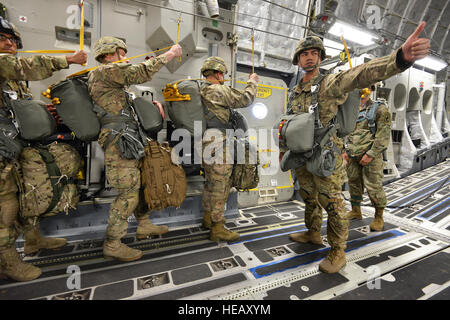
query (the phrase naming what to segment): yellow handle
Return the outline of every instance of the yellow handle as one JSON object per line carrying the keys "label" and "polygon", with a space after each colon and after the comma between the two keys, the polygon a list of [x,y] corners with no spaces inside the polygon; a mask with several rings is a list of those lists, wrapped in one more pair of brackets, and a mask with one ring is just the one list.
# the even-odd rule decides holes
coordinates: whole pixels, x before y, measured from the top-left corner
{"label": "yellow handle", "polygon": [[254,60],[254,55],[255,57],[254,53],[255,49],[254,51],[254,30],[252,30],[251,40],[252,42],[252,73],[255,73],[254,66],[255,65]]}
{"label": "yellow handle", "polygon": [[341,41],[343,42],[345,50],[348,60],[350,67],[351,69],[352,67],[352,65],[350,56],[346,42],[343,36],[341,36]]}
{"label": "yellow handle", "polygon": [[46,53],[50,54],[51,53],[73,53],[76,51],[74,50],[25,50],[23,51],[18,51],[18,53]]}
{"label": "yellow handle", "polygon": [[[178,20],[177,35],[176,44],[179,44],[180,31],[181,25],[181,17],[179,17]],[[180,62],[182,61],[182,57],[178,57],[177,59],[179,63]]]}
{"label": "yellow handle", "polygon": [[[83,50],[84,48],[84,0],[81,0],[81,13],[80,30],[80,50]],[[85,66],[87,64],[82,64],[82,66]]]}
{"label": "yellow handle", "polygon": [[[144,56],[161,51],[170,49],[172,47],[170,46],[168,47],[167,47],[157,50],[142,54],[127,58],[114,62],[112,63],[118,63],[130,60]],[[78,72],[68,76],[67,78],[71,78],[72,77],[81,75],[91,71],[94,70],[100,66],[94,66],[96,67],[89,68]]]}

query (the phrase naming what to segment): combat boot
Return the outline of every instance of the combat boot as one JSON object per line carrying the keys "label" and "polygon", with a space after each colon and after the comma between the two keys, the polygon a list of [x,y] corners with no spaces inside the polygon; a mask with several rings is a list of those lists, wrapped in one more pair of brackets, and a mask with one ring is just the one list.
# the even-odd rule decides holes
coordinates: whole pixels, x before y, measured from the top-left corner
{"label": "combat boot", "polygon": [[149,237],[149,236],[160,235],[167,233],[169,231],[168,227],[164,225],[158,226],[152,224],[148,218],[149,217],[146,217],[142,219],[138,219],[138,225],[136,233],[136,238],[139,239],[145,239]]}
{"label": "combat boot", "polygon": [[308,231],[300,233],[295,233],[290,235],[290,239],[293,241],[301,243],[311,243],[319,245],[323,244],[322,238],[320,232],[315,232],[308,230]]}
{"label": "combat boot", "polygon": [[341,249],[334,249],[332,248],[325,259],[321,262],[319,266],[319,270],[325,273],[336,273],[346,265],[346,262],[345,251]]}
{"label": "combat boot", "polygon": [[107,240],[104,245],[103,254],[105,258],[113,258],[122,261],[128,262],[137,260],[141,258],[143,254],[141,250],[134,249],[129,247],[124,244],[119,240]]}
{"label": "combat boot", "polygon": [[211,227],[210,236],[210,240],[215,242],[224,241],[234,241],[238,239],[239,239],[240,235],[237,233],[229,230],[224,227],[224,222],[213,222]]}
{"label": "combat boot", "polygon": [[42,236],[37,226],[35,226],[30,228],[26,228],[24,232],[24,241],[25,239],[24,252],[26,254],[31,254],[36,252],[41,249],[57,249],[62,247],[67,244],[67,240],[63,238],[46,238]]}
{"label": "combat boot", "polygon": [[0,277],[13,279],[13,280],[22,282],[34,280],[40,276],[42,272],[39,268],[32,265],[28,263],[23,262],[15,248],[8,248],[0,251]]}
{"label": "combat boot", "polygon": [[384,226],[383,215],[384,208],[376,208],[375,217],[371,224],[370,225],[370,230],[373,231],[382,231]]}
{"label": "combat boot", "polygon": [[206,229],[211,229],[212,223],[211,217],[211,213],[207,212],[205,212],[203,216],[203,218],[202,227]]}
{"label": "combat boot", "polygon": [[352,206],[352,210],[348,212],[347,217],[348,220],[354,220],[352,219],[362,220],[361,206]]}

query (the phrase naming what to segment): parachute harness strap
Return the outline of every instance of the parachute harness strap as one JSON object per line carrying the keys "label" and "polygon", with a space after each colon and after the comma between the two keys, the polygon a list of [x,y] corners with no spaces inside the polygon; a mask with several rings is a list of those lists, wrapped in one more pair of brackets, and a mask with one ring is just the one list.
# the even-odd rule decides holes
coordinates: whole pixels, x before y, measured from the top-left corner
{"label": "parachute harness strap", "polygon": [[342,38],[340,38],[344,45],[344,47],[348,60],[350,68],[352,68],[352,64],[351,59],[347,45],[347,44],[343,36],[340,37]]}

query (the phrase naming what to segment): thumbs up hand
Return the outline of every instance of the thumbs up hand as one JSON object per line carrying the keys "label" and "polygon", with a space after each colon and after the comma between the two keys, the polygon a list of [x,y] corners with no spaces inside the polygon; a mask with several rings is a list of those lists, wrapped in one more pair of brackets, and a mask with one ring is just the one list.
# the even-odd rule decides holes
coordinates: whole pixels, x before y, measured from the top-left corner
{"label": "thumbs up hand", "polygon": [[427,23],[423,21],[418,27],[410,36],[402,46],[403,58],[408,62],[412,63],[418,60],[425,58],[429,54],[430,50],[430,40],[425,38],[419,38],[420,34],[424,29]]}

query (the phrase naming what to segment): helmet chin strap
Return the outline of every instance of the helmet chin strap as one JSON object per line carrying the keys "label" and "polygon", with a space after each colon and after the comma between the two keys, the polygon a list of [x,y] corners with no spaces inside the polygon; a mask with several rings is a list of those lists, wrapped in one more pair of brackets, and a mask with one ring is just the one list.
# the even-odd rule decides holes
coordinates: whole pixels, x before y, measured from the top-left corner
{"label": "helmet chin strap", "polygon": [[317,69],[319,68],[319,64],[317,63],[316,65],[309,67],[305,68],[301,67],[301,68],[304,72],[309,73],[313,72]]}

